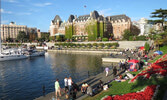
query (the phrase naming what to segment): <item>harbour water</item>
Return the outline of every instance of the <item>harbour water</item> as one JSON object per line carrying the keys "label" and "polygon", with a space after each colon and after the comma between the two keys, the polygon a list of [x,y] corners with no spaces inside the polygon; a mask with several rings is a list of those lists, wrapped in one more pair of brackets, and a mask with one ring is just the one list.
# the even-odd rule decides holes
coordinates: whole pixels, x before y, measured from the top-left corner
{"label": "harbour water", "polygon": [[77,54],[70,54],[50,52],[46,54],[46,55],[42,57],[38,57],[27,59],[12,61],[0,62],[0,100],[31,100],[38,97],[42,95],[42,86],[44,85],[46,90],[46,94],[54,91],[54,83],[57,78],[59,79],[61,87],[63,87],[63,80],[65,76],[69,77],[70,76],[72,77],[74,82],[78,82],[88,77],[88,70],[90,75],[94,75],[99,73],[102,72],[105,65],[102,64],[102,57],[106,56],[107,55]]}

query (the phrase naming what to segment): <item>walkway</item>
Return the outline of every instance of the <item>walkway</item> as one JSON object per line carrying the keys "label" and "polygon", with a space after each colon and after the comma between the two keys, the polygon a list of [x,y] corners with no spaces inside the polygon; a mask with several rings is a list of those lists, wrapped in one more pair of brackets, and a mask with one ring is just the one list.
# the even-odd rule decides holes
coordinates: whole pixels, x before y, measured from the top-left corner
{"label": "walkway", "polygon": [[[112,72],[110,69],[109,76],[107,77],[105,76],[105,72],[99,74],[95,76],[92,76],[86,79],[81,82],[77,83],[79,87],[80,86],[81,88],[81,84],[84,82],[88,83],[89,84],[94,88],[94,87],[98,85],[96,84],[99,84],[99,80],[101,80],[105,83],[112,80],[113,78]],[[41,96],[41,97],[34,99],[37,100],[52,100],[53,97],[55,97],[55,93],[53,92],[48,94],[44,97],[45,96]],[[81,91],[78,91],[77,94],[77,99],[75,100],[81,100],[89,95],[83,94],[82,95]],[[65,99],[65,95],[63,92],[62,95],[58,100],[67,100]]]}

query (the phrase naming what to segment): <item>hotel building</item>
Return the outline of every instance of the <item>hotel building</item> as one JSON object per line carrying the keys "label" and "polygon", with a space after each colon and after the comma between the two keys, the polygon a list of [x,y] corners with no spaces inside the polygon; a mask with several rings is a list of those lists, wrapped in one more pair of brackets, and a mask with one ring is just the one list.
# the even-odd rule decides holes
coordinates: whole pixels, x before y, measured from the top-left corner
{"label": "hotel building", "polygon": [[37,28],[33,27],[34,28],[30,28],[25,25],[17,25],[13,22],[12,22],[8,25],[1,24],[1,30],[0,28],[1,36],[1,40],[4,41],[8,38],[11,38],[15,40],[16,39],[18,34],[19,34],[20,31],[23,31],[27,34],[31,33],[36,34],[37,32]]}
{"label": "hotel building", "polygon": [[[131,20],[129,17],[123,14],[121,15],[117,15],[104,17],[103,15],[98,15],[100,14],[96,11],[94,11],[87,15],[83,15],[78,17],[73,15],[70,15],[68,21],[64,22],[63,23],[59,15],[56,15],[54,19],[51,21],[50,30],[50,35],[53,36],[57,33],[65,34],[66,32],[65,27],[69,27],[67,26],[72,25],[74,27],[75,31],[73,34],[73,36],[88,36],[88,33],[84,30],[86,30],[86,25],[90,23],[93,19],[94,20],[98,23],[103,23],[103,28],[104,26],[103,33],[104,31],[103,35],[105,35],[102,37],[106,37],[109,38],[112,33],[114,36],[114,38],[122,38],[122,36],[124,32],[125,29],[130,29],[131,25],[132,25]],[[97,29],[98,30],[100,30],[98,26]],[[98,31],[100,32],[102,31]]]}

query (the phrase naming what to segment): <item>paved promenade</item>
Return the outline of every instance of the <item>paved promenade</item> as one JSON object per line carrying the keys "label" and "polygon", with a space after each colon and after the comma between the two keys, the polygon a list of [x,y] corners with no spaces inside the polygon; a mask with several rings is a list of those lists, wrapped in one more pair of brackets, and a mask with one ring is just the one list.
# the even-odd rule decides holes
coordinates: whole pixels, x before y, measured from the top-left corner
{"label": "paved promenade", "polygon": [[[109,76],[107,77],[105,76],[105,72],[99,74],[94,76],[90,76],[90,77],[78,83],[77,83],[80,88],[81,88],[82,83],[85,82],[89,84],[94,88],[99,84],[99,80],[101,80],[105,83],[112,80],[114,78],[112,74],[112,70],[109,71]],[[37,100],[52,100],[53,97],[55,97],[55,93],[53,92],[48,94],[44,97],[45,96],[41,96],[41,97],[34,99]],[[81,91],[78,91],[77,94],[77,99],[75,100],[81,100],[88,96],[87,94],[82,94]],[[63,93],[61,94],[63,95],[56,100],[67,100],[65,98],[65,94]],[[118,72],[121,73],[121,71]]]}

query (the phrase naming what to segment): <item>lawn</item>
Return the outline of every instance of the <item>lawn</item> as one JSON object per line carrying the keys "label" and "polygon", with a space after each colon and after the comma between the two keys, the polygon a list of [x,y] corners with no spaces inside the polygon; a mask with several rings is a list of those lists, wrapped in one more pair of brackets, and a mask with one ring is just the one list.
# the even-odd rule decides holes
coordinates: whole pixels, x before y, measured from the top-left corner
{"label": "lawn", "polygon": [[147,80],[148,79],[139,79],[134,83],[128,83],[128,81],[122,82],[118,82],[114,81],[110,83],[111,87],[106,91],[103,91],[96,95],[92,97],[88,97],[83,100],[101,100],[101,98],[107,95],[111,95],[111,96],[115,95],[119,95],[129,93],[136,92],[141,90],[145,87],[149,85],[160,85],[160,89],[158,93],[158,97],[157,95],[158,98],[155,100],[162,100],[164,94],[167,88],[167,77],[162,78],[158,78],[154,75],[151,79]]}
{"label": "lawn", "polygon": [[159,55],[154,59],[148,62],[152,63],[159,59],[160,58],[165,54],[167,54],[167,46],[162,46],[164,47],[160,47],[160,51],[164,52],[163,53],[163,55]]}
{"label": "lawn", "polygon": [[[111,96],[115,95],[119,95],[128,93],[140,91],[141,90],[145,87],[149,85],[160,85],[160,86],[157,96],[156,100],[162,100],[165,92],[167,89],[167,77],[162,77],[164,78],[160,77],[158,79],[156,75],[153,75],[150,80],[146,79],[140,78],[134,83],[128,83],[129,81],[122,82],[118,82],[114,81],[110,83],[110,87],[111,86],[107,91],[103,91],[96,95],[92,97],[88,97],[83,100],[101,100],[101,98],[107,95],[111,95]],[[165,46],[160,48],[160,51],[163,51],[163,54],[167,54],[167,46]],[[159,58],[163,56],[164,55],[159,55],[161,56],[157,56],[154,60],[151,61],[152,63],[159,59]],[[135,75],[139,73],[141,71],[136,71],[138,72],[130,72],[131,74],[135,74]]]}

